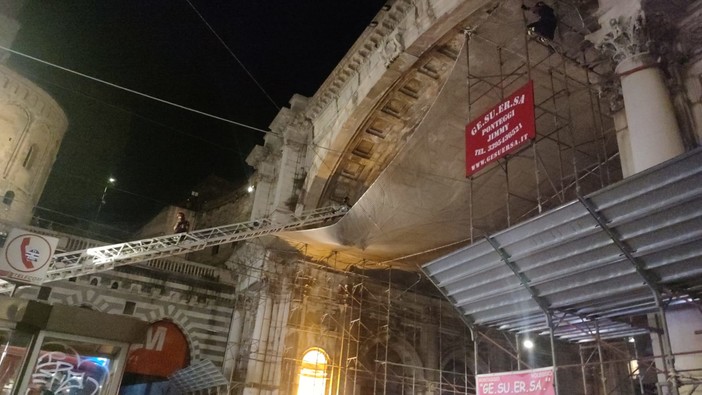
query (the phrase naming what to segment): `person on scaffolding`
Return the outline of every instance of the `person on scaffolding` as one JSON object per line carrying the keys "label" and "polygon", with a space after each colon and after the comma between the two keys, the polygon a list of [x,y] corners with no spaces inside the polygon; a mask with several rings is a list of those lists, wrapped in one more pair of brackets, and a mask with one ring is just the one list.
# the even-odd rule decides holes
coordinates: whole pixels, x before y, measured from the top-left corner
{"label": "person on scaffolding", "polygon": [[540,18],[536,21],[527,25],[527,29],[551,41],[554,39],[555,30],[557,26],[557,18],[553,9],[542,1],[538,1],[531,9],[522,3],[521,8],[525,10],[530,10]]}

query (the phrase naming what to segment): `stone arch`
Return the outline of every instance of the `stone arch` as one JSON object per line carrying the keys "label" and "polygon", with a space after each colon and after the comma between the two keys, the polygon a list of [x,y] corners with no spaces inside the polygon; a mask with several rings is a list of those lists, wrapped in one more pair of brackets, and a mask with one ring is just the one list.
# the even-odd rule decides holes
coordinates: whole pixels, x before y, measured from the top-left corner
{"label": "stone arch", "polygon": [[399,359],[399,363],[404,366],[403,371],[412,367],[418,367],[412,370],[413,380],[418,385],[423,386],[427,385],[424,369],[424,364],[421,358],[413,346],[406,340],[400,337],[394,337],[390,338],[381,335],[367,340],[359,350],[358,358],[368,364],[367,368],[373,367],[367,359],[367,356],[377,347],[384,347],[387,341],[388,351],[392,351]]}
{"label": "stone arch", "polygon": [[[474,374],[475,367],[474,352],[473,350],[474,344],[470,344],[466,353],[463,348],[465,343],[458,341],[456,342],[450,342],[443,347],[441,354],[441,361],[448,361],[452,359],[457,359],[466,360],[469,370]],[[480,358],[478,361],[478,369],[484,372],[488,370],[488,363]]]}
{"label": "stone arch", "polygon": [[185,337],[188,344],[190,359],[192,361],[200,359],[201,353],[201,347],[198,340],[193,338],[191,334],[195,329],[190,321],[184,312],[173,305],[165,305],[159,304],[157,305],[152,305],[152,310],[145,314],[140,315],[140,318],[150,323],[153,323],[162,320],[168,320],[174,323],[181,331]]}
{"label": "stone arch", "polygon": [[[150,324],[143,342],[130,348],[124,366],[124,373],[120,384],[126,393],[144,393],[144,386],[146,386],[146,393],[166,393],[170,377],[177,372],[191,365],[192,357],[189,353],[189,346],[182,342],[188,342],[187,334],[179,324],[167,317]],[[157,388],[148,388],[152,384]]]}
{"label": "stone arch", "polygon": [[464,350],[463,344],[453,344],[444,349],[440,358],[441,364],[440,369],[441,373],[441,382],[446,383],[453,386],[453,390],[462,393],[468,387],[475,385],[475,369],[472,348],[468,351]]}
{"label": "stone arch", "polygon": [[297,381],[296,386],[298,392],[305,390],[317,393],[325,393],[329,390],[331,374],[332,361],[327,351],[322,347],[307,347],[299,356],[300,365],[297,368],[296,377]]}

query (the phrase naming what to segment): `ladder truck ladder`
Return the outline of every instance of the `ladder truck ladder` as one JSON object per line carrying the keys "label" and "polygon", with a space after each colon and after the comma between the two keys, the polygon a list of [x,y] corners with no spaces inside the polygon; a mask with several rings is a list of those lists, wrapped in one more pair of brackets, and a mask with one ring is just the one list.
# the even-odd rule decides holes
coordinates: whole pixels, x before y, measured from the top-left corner
{"label": "ladder truck ladder", "polygon": [[101,246],[70,252],[55,254],[50,263],[45,282],[56,281],[111,270],[116,267],[168,256],[183,254],[204,249],[210,246],[228,243],[250,239],[285,231],[295,230],[323,223],[332,219],[343,216],[347,212],[347,208],[343,207],[326,207],[303,213],[290,222],[283,224],[274,223],[267,218],[232,224],[184,233],[156,237],[116,244]]}

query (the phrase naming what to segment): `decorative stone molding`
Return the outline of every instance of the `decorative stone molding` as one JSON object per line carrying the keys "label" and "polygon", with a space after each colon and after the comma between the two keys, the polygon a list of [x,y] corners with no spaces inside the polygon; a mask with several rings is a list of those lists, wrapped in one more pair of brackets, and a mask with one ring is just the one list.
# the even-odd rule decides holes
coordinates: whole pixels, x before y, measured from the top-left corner
{"label": "decorative stone molding", "polygon": [[598,88],[599,89],[598,93],[600,97],[606,101],[611,112],[613,113],[623,109],[624,105],[621,87],[618,81],[608,80],[601,83]]}
{"label": "decorative stone molding", "polygon": [[399,35],[389,38],[385,43],[383,49],[382,56],[386,67],[389,67],[400,55],[405,49],[404,45],[400,39]]}
{"label": "decorative stone molding", "polygon": [[284,142],[285,146],[288,146],[296,150],[299,150],[306,146],[312,133],[313,127],[309,119],[299,119],[299,118],[287,127],[283,134]]}
{"label": "decorative stone molding", "polygon": [[350,140],[323,189],[317,205],[321,206],[333,202],[340,203],[345,198],[355,201],[378,176],[415,129],[414,127],[425,114],[446,82],[457,61],[465,41],[464,32],[457,30],[451,30],[430,49],[426,51],[393,87],[386,91]]}
{"label": "decorative stone molding", "polygon": [[268,151],[266,147],[258,145],[256,145],[249,154],[246,159],[247,164],[254,168],[258,168],[268,155]]}
{"label": "decorative stone molding", "polygon": [[[629,57],[644,53],[650,53],[655,57],[661,57],[669,61],[679,58],[681,48],[672,45],[677,41],[680,22],[689,11],[685,1],[626,0],[628,1],[602,1],[599,20],[601,29],[587,36],[588,40],[594,43],[596,47],[608,53],[618,62]],[[699,22],[691,22],[689,26],[700,25]]]}
{"label": "decorative stone molding", "polygon": [[[624,15],[609,19],[602,29],[606,32],[600,35],[595,43],[598,48],[610,54],[617,63],[631,56],[649,51],[649,41],[644,28],[645,19],[642,11],[638,10],[635,15]],[[588,35],[589,40],[596,35]]]}
{"label": "decorative stone molding", "polygon": [[[338,97],[343,88],[362,66],[368,62],[372,54],[377,50],[381,43],[387,42],[391,47],[395,44],[389,44],[394,41],[401,45],[399,40],[395,37],[396,29],[407,15],[414,9],[410,0],[399,0],[385,6],[374,21],[371,28],[367,29],[361,36],[353,47],[309,102],[307,117],[314,119],[322,113],[326,107]],[[386,51],[385,44],[382,51]]]}

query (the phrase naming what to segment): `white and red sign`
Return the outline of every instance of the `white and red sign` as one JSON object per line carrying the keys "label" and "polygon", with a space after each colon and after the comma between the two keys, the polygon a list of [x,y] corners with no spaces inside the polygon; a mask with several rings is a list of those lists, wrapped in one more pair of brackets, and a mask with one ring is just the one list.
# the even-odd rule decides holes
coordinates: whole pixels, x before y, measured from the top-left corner
{"label": "white and red sign", "polygon": [[489,164],[514,151],[535,137],[535,123],[533,81],[529,82],[491,109],[471,122],[466,127],[466,177],[470,176],[479,171]]}
{"label": "white and red sign", "polygon": [[40,235],[27,232],[21,229],[13,229],[9,234],[6,240],[4,249],[0,255],[0,277],[16,281],[39,284],[44,282],[47,271],[58,242],[57,238]]}
{"label": "white and red sign", "polygon": [[555,395],[555,391],[553,382],[554,370],[551,366],[547,368],[490,374],[476,375],[476,395]]}

